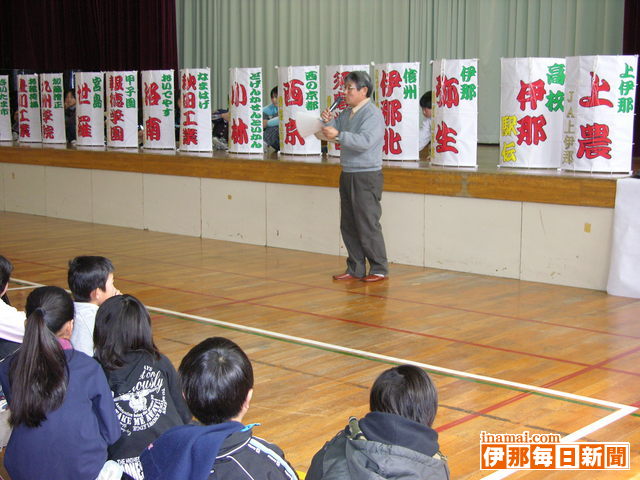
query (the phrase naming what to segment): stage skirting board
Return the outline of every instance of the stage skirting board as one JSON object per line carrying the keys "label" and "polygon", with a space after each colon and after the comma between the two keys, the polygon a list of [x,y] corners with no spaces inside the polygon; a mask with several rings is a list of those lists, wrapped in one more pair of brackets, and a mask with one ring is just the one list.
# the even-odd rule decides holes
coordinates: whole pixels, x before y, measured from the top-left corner
{"label": "stage skirting board", "polygon": [[[279,156],[275,154],[256,157],[219,152],[187,155],[174,152],[126,151],[32,147],[0,145],[0,206],[2,210],[253,244],[345,256],[339,229],[339,160],[333,157]],[[499,169],[489,165],[498,148],[481,146],[479,156],[488,156],[477,169],[436,168],[421,162],[385,163],[382,223],[390,262],[604,290],[607,283],[617,176]]]}

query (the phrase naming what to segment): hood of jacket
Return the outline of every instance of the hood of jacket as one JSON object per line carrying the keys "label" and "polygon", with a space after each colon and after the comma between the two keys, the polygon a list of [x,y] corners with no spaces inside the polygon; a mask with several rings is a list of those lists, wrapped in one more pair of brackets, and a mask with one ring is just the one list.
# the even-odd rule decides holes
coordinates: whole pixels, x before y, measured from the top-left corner
{"label": "hood of jacket", "polygon": [[156,361],[149,352],[143,351],[132,351],[125,353],[124,358],[125,366],[112,370],[104,369],[106,375],[111,389],[116,397],[121,394],[128,392],[138,382],[141,373],[145,365],[152,364]]}
{"label": "hood of jacket", "polygon": [[224,423],[204,426],[200,425],[187,425],[175,427],[167,431],[155,441],[141,454],[140,459],[144,469],[145,479],[152,480],[206,480],[213,466],[222,444],[228,436],[245,428],[243,424],[233,421]]}
{"label": "hood of jacket", "polygon": [[[342,441],[337,440],[325,456],[324,470],[327,474],[324,478],[330,479],[347,478],[351,480],[384,480],[449,479],[449,473],[446,461],[435,455],[439,450],[437,432],[426,426],[394,414],[371,412],[357,423],[366,439],[352,438],[349,425],[342,434]],[[338,452],[336,448],[343,451]]]}
{"label": "hood of jacket", "polygon": [[359,420],[359,426],[367,439],[372,441],[405,447],[428,456],[432,456],[439,451],[438,438],[438,433],[431,428],[401,416],[389,413],[377,412],[369,412],[366,416]]}

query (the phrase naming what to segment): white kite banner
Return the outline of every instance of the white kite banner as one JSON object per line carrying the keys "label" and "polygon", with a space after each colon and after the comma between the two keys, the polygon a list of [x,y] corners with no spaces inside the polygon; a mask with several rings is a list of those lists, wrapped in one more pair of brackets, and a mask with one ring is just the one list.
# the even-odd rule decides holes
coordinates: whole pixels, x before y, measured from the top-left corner
{"label": "white kite banner", "polygon": [[419,156],[418,148],[419,144],[419,115],[420,115],[418,86],[419,82],[419,62],[412,62],[408,63],[397,63],[375,64],[374,69],[374,80],[376,92],[376,103],[382,111],[385,122],[385,129],[383,151],[383,159],[390,160],[417,160]]}
{"label": "white kite banner", "polygon": [[8,75],[0,75],[0,141],[12,141],[12,135],[10,110],[9,87]]}
{"label": "white kite banner", "polygon": [[174,70],[148,70],[141,72],[141,77],[143,92],[143,120],[144,134],[143,147],[149,149],[175,149],[175,110],[174,87]]}
{"label": "white kite banner", "polygon": [[99,72],[76,72],[75,77],[76,99],[76,144],[79,146],[104,146],[104,88],[103,73]]}
{"label": "white kite banner", "polygon": [[138,148],[138,92],[137,71],[114,71],[106,73],[107,113],[107,146],[121,148]]}
{"label": "white kite banner", "polygon": [[431,164],[443,166],[470,167],[477,167],[477,103],[478,81],[477,59],[441,59],[433,61],[433,83],[435,90],[432,113]]}
{"label": "white kite banner", "polygon": [[42,142],[41,130],[40,103],[38,81],[38,74],[20,74],[17,76],[18,84],[18,103],[19,141],[27,143],[34,142]]}
{"label": "white kite banner", "polygon": [[263,143],[262,99],[263,87],[262,72],[261,68],[229,68],[229,79],[230,91],[229,95],[230,115],[228,144],[230,153],[262,154],[264,150]]}
{"label": "white kite banner", "polygon": [[212,132],[210,90],[210,68],[181,70],[181,102],[180,125],[180,151],[212,151]]}
{"label": "white kite banner", "polygon": [[[344,79],[351,71],[364,71],[370,75],[370,65],[331,65],[326,67],[326,77],[325,90],[327,93],[327,99],[326,106],[328,107],[332,105],[335,100],[342,99],[334,111],[338,113],[347,108],[347,105],[344,100]],[[327,142],[328,151],[328,155],[333,156],[340,156],[340,146],[339,142]]]}
{"label": "white kite banner", "polygon": [[42,133],[42,142],[48,144],[62,144],[66,143],[65,117],[64,109],[63,86],[63,77],[62,73],[53,73],[51,74],[40,74],[41,111]]}
{"label": "white kite banner", "polygon": [[279,88],[279,96],[278,100],[280,120],[279,125],[280,144],[281,148],[280,153],[289,154],[317,155],[321,153],[321,141],[313,135],[303,137],[297,129],[296,116],[299,112],[304,116],[313,115],[320,119],[319,84],[319,65],[314,66],[294,66],[282,67],[278,68]]}
{"label": "white kite banner", "polygon": [[502,58],[501,63],[501,100],[500,135],[500,155],[499,166],[530,168],[559,168],[561,159],[564,106],[565,58]]}
{"label": "white kite banner", "polygon": [[632,159],[634,110],[638,60],[638,55],[625,56],[590,56],[570,57],[566,58],[567,74],[565,90],[566,95],[563,135],[562,168],[566,170],[598,172],[627,172],[631,171]]}

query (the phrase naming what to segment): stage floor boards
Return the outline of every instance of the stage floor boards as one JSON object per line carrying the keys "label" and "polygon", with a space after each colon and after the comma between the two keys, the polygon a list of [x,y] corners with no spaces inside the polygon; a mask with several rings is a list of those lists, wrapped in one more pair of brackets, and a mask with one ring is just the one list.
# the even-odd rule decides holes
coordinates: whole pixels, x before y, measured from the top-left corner
{"label": "stage floor boards", "polygon": [[[305,472],[314,453],[347,422],[349,415],[362,416],[368,411],[368,390],[377,375],[389,366],[408,361],[423,363],[439,389],[439,409],[435,424],[454,479],[479,479],[494,473],[480,470],[479,433],[558,433],[564,436],[589,426],[583,441],[631,442],[631,470],[619,472],[516,472],[514,478],[628,479],[640,473],[640,415],[636,412],[607,417],[627,405],[640,407],[640,300],[610,296],[604,292],[395,264],[390,267],[390,279],[376,284],[332,282],[331,275],[345,270],[342,257],[218,241],[5,212],[0,212],[0,252],[15,265],[9,295],[14,305],[21,309],[33,283],[66,287],[67,262],[79,254],[107,255],[116,265],[115,284],[123,292],[138,296],[151,310],[156,344],[177,365],[189,348],[208,336],[226,336],[239,343],[253,361],[256,380],[254,398],[246,423],[261,422],[255,433],[281,446],[296,469]],[[591,425],[604,417],[606,425]]]}

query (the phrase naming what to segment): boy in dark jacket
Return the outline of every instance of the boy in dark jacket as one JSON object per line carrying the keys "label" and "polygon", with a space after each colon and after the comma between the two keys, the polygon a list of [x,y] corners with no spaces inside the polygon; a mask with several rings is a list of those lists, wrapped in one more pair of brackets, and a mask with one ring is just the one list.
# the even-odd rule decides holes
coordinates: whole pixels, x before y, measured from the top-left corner
{"label": "boy in dark jacket", "polygon": [[172,428],[161,436],[143,452],[140,458],[144,470],[145,480],[212,480],[232,478],[277,479],[297,479],[296,473],[286,461],[280,448],[252,435],[252,425],[245,426],[241,422],[249,407],[253,391],[253,372],[251,364],[245,353],[233,341],[220,337],[212,337],[195,346],[183,359],[179,368],[183,394],[191,412],[202,425],[186,425]]}
{"label": "boy in dark jacket", "polygon": [[403,365],[386,370],[376,379],[370,394],[370,412],[362,419],[351,418],[348,425],[323,447],[313,458],[306,480],[362,480],[389,479],[444,480],[450,478],[445,456],[439,453],[438,433],[431,428],[437,411],[437,391],[425,371],[410,365]]}

